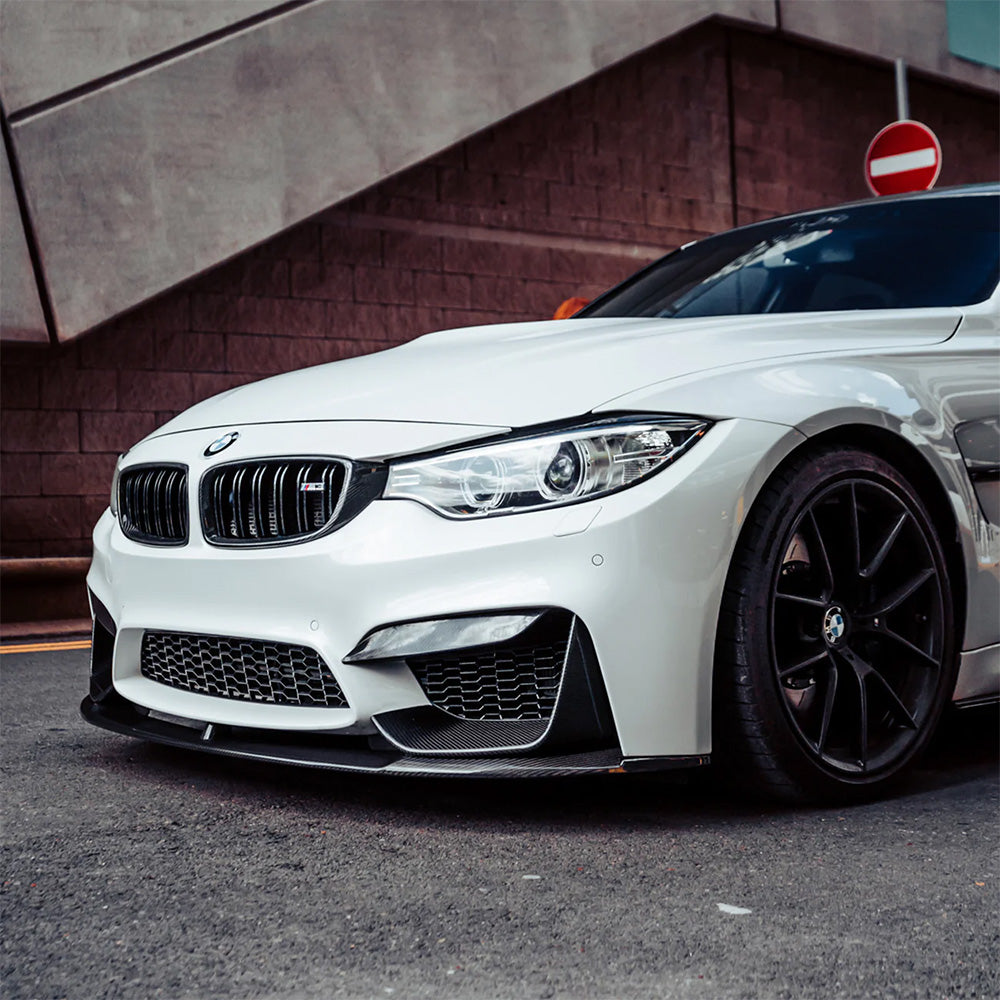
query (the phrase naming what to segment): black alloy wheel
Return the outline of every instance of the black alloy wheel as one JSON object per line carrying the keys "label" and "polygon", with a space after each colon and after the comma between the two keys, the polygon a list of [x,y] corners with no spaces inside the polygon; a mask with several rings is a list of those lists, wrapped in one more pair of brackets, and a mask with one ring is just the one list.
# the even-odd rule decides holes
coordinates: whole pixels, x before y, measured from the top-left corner
{"label": "black alloy wheel", "polygon": [[778,472],[760,495],[745,526],[728,578],[717,645],[715,741],[721,761],[758,789],[784,797],[831,800],[858,798],[880,791],[910,765],[929,740],[954,685],[953,608],[944,555],[929,514],[911,484],[893,467],[867,452],[831,449],[799,459]]}

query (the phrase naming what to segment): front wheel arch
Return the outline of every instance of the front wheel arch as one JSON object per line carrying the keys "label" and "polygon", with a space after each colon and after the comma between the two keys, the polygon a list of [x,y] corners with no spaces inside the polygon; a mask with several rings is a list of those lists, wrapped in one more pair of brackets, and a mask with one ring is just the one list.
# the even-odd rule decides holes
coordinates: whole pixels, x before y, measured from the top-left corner
{"label": "front wheel arch", "polygon": [[930,463],[917,447],[896,433],[879,426],[852,423],[821,432],[803,441],[785,457],[771,475],[777,474],[788,464],[801,458],[803,454],[827,447],[854,448],[871,453],[898,469],[918,490],[930,514],[946,557],[954,604],[956,646],[961,649],[966,627],[968,585],[965,554],[960,540],[958,523],[946,489]]}
{"label": "front wheel arch", "polygon": [[[713,759],[746,787],[780,798],[858,799],[879,791],[914,761],[927,743],[953,687],[957,667],[956,602],[947,583],[952,574],[942,540],[941,524],[924,501],[924,475],[914,475],[912,461],[888,461],[870,447],[871,434],[844,435],[806,443],[782,462],[759,493],[744,524],[730,567],[719,620],[713,683]],[[822,533],[841,531],[842,519],[819,531],[815,518],[843,518],[853,505],[855,549],[862,550],[861,518],[871,533],[865,542],[869,555],[891,522],[878,518],[909,516],[907,532],[884,572],[909,572],[909,550],[923,547],[941,597],[936,644],[940,661],[932,681],[915,680],[920,673],[907,666],[894,680],[921,725],[904,728],[896,723],[907,708],[885,710],[886,698],[877,699],[881,716],[870,744],[862,737],[862,758],[884,738],[890,748],[882,763],[858,774],[849,773],[850,748],[832,753],[825,742],[842,715],[845,725],[857,713],[848,696],[857,678],[860,682],[860,714],[865,719],[865,685],[857,668],[862,666],[880,691],[891,688],[884,682],[911,653],[898,654],[871,637],[871,609],[878,583],[864,583],[855,557],[853,573],[824,556],[829,587],[820,588],[818,551],[824,548]],[[836,590],[859,593],[854,611],[856,629],[841,646],[818,626],[823,608],[810,607],[802,616],[776,617],[784,599],[782,576],[801,559],[785,552],[791,541],[806,548],[809,604],[828,604],[827,619],[851,601],[828,596]],[[818,665],[792,678],[785,667],[807,653]],[[792,660],[782,659],[786,634],[796,650]],[[815,685],[802,702],[788,690]],[[923,693],[914,701],[910,694],[918,688]],[[802,527],[808,514],[814,528]],[[830,766],[839,753],[843,760]]]}

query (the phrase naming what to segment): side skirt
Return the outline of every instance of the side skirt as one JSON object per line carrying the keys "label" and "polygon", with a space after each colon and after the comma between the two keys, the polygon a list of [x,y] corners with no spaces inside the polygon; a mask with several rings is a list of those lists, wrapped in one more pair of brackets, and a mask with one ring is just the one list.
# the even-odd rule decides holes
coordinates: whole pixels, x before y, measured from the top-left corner
{"label": "side skirt", "polygon": [[962,652],[960,658],[959,672],[952,700],[960,707],[1000,700],[1000,643]]}

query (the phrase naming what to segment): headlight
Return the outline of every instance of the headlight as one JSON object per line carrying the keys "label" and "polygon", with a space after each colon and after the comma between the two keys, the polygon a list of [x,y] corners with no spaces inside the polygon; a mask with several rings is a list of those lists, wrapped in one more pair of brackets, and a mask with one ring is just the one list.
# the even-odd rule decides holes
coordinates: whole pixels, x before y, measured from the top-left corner
{"label": "headlight", "polygon": [[120,454],[117,460],[113,476],[111,485],[110,504],[109,504],[112,515],[117,518],[118,510],[118,487],[122,460],[126,454]]}
{"label": "headlight", "polygon": [[584,424],[563,430],[540,432],[430,457],[392,463],[383,497],[413,499],[450,518],[472,518],[529,511],[596,498],[638,483],[670,464],[704,434],[711,422],[695,418],[630,416]]}

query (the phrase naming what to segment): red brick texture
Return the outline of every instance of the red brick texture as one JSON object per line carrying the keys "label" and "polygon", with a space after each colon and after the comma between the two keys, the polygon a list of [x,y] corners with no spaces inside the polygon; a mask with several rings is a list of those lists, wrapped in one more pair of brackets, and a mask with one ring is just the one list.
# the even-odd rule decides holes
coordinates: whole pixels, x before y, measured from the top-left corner
{"label": "red brick texture", "polygon": [[[709,24],[638,55],[400,174],[64,347],[47,349],[10,346],[2,354],[0,493],[3,557],[86,555],[93,523],[105,506],[115,456],[176,413],[203,398],[266,375],[383,349],[434,329],[498,321],[548,318],[568,296],[592,297],[653,257],[706,234],[778,213],[867,196],[861,165],[871,136],[895,116],[892,70],[777,38]],[[996,179],[997,100],[916,78],[910,88],[912,114],[935,129],[945,150],[940,185]]]}
{"label": "red brick texture", "polygon": [[[863,161],[869,142],[882,127],[897,118],[893,68],[879,67],[804,46],[793,46],[771,37],[734,33],[732,48],[734,155],[739,224],[791,211],[871,196],[863,177]],[[910,115],[932,127],[943,148],[943,164],[937,187],[997,179],[1000,138],[997,101],[911,76],[909,87]]]}

